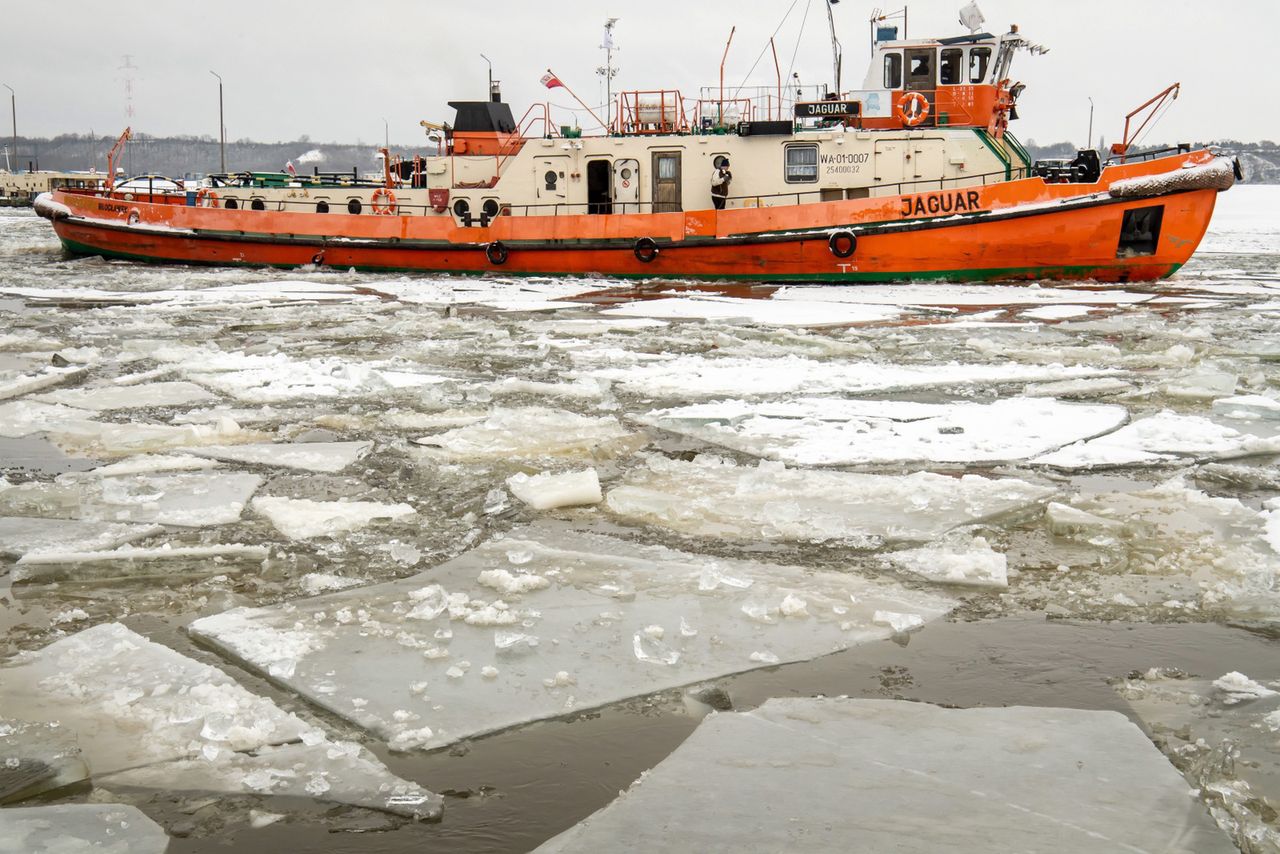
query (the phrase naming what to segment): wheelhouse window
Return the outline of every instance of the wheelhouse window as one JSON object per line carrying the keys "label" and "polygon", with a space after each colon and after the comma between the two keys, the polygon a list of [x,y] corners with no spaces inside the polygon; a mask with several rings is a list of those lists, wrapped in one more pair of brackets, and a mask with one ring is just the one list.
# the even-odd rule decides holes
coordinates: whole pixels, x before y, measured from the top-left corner
{"label": "wheelhouse window", "polygon": [[932,73],[931,66],[932,54],[921,54],[911,57],[908,73],[908,78],[912,80],[924,81],[925,80],[932,81]]}
{"label": "wheelhouse window", "polygon": [[971,49],[969,55],[969,83],[983,83],[986,77],[991,57],[991,49],[986,47]]}
{"label": "wheelhouse window", "polygon": [[940,84],[953,85],[963,83],[962,71],[963,57],[964,50],[960,49],[944,49],[941,53],[941,59],[939,67],[939,80]]}
{"label": "wheelhouse window", "polygon": [[902,85],[902,57],[901,53],[886,53],[884,60],[884,89],[899,89]]}
{"label": "wheelhouse window", "polygon": [[818,181],[818,148],[816,144],[786,145],[785,152],[785,180],[789,183],[810,183]]}

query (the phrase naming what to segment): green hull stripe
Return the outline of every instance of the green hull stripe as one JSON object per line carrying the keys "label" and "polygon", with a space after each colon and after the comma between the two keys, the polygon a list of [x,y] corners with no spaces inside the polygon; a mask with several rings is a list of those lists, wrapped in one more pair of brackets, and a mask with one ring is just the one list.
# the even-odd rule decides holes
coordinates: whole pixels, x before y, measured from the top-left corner
{"label": "green hull stripe", "polygon": [[[814,282],[848,284],[923,281],[969,282],[1014,279],[1089,279],[1127,270],[1129,265],[1069,265],[995,268],[976,268],[926,271],[821,273],[803,274],[664,274],[660,271],[648,271],[641,273],[609,273],[606,278],[623,279],[655,279],[714,281],[753,281],[765,283]],[[158,260],[153,257],[109,250],[102,250],[64,238],[62,242],[67,251],[77,254],[159,264],[259,268],[298,269],[297,264],[275,265],[246,262],[222,261],[198,262]],[[472,276],[498,275],[505,277],[580,276],[586,272],[514,271],[497,268],[481,271],[411,267],[354,266],[357,271],[377,273],[411,273]],[[1160,279],[1172,275],[1182,265],[1173,263],[1160,273]]]}

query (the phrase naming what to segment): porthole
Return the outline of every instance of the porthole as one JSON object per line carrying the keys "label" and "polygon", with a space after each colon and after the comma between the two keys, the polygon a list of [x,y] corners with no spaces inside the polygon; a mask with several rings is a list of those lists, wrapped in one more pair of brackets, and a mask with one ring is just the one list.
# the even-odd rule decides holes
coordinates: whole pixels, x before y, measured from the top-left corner
{"label": "porthole", "polygon": [[453,205],[453,212],[457,217],[462,218],[466,216],[469,212],[469,202],[465,199],[456,199]]}
{"label": "porthole", "polygon": [[620,170],[620,177],[624,180],[629,180],[632,176],[632,171],[628,166]]}
{"label": "porthole", "polygon": [[544,176],[545,186],[545,190],[555,190],[557,182],[557,173],[553,170],[547,170]]}
{"label": "porthole", "polygon": [[362,212],[362,202],[358,199],[350,199],[347,205],[348,212],[356,216]]}
{"label": "porthole", "polygon": [[482,211],[485,216],[492,218],[497,215],[500,207],[496,199],[488,199],[483,202]]}
{"label": "porthole", "polygon": [[229,209],[238,209],[238,203],[235,198],[228,198],[225,202],[224,208]]}
{"label": "porthole", "polygon": [[716,155],[713,159],[713,167],[717,170],[728,163],[728,158],[724,155]]}
{"label": "porthole", "polygon": [[256,211],[261,211],[265,210],[265,202],[261,199],[253,199],[251,203],[251,208]]}
{"label": "porthole", "polygon": [[316,212],[322,214],[329,213],[329,206],[328,202],[323,200],[316,203]]}

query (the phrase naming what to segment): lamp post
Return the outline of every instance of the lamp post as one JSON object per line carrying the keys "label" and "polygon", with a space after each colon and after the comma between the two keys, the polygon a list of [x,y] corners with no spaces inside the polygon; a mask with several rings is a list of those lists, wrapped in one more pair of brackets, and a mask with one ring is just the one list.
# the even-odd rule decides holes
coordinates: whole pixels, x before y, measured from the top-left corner
{"label": "lamp post", "polygon": [[1092,131],[1094,107],[1094,103],[1092,97],[1088,97],[1090,105],[1089,132],[1088,133],[1087,144],[1090,149],[1094,148],[1094,144],[1092,138]]}
{"label": "lamp post", "polygon": [[493,87],[492,64],[488,57],[481,53],[481,58],[485,60],[488,66],[488,98],[492,101],[493,93]]}
{"label": "lamp post", "polygon": [[215,72],[210,69],[210,73],[218,79],[219,99],[219,117],[220,139],[220,153],[221,173],[226,174],[225,143],[225,125],[223,115],[223,82],[221,77]]}
{"label": "lamp post", "polygon": [[17,143],[16,120],[16,96],[12,87],[7,84],[3,84],[5,88],[9,90],[11,94],[12,135],[12,141],[13,157],[17,159]]}

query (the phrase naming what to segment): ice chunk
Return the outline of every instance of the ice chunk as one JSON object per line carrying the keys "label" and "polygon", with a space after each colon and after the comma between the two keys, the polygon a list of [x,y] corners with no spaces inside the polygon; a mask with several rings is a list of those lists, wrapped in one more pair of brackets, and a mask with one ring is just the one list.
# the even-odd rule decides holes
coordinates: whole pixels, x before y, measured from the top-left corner
{"label": "ice chunk", "polygon": [[1154,846],[1166,854],[1225,854],[1236,850],[1190,793],[1188,786],[1135,725],[1118,713],[1032,707],[945,709],[923,703],[879,700],[773,698],[751,712],[712,714],[671,754],[608,806],[536,849],[539,854],[610,851],[621,838],[635,851],[666,850],[675,838],[685,850],[704,852],[851,850],[904,852],[973,852],[1037,850],[1050,838],[1055,851],[1151,851]]}
{"label": "ice chunk", "polygon": [[443,433],[413,440],[418,444],[426,446],[431,457],[453,461],[473,461],[550,456],[582,456],[617,453],[636,444],[636,437],[624,429],[616,418],[582,416],[570,412],[539,407],[520,409],[496,409],[482,422],[454,429]]}
{"label": "ice chunk", "polygon": [[262,496],[252,500],[252,509],[265,517],[283,534],[291,539],[306,539],[322,536],[332,536],[360,529],[378,520],[398,520],[416,514],[416,509],[404,503],[390,504],[365,501],[318,501],[307,499]]}
{"label": "ice chunk", "polygon": [[53,484],[32,482],[0,490],[0,509],[12,512],[70,516],[92,521],[137,522],[192,527],[225,524],[238,520],[246,502],[261,483],[260,476],[245,473],[225,474],[197,472],[184,474],[124,476],[78,480]]}
{"label": "ice chunk", "polygon": [[907,306],[970,307],[1071,304],[1099,306],[1140,304],[1151,300],[1156,295],[1109,288],[1102,290],[1005,284],[988,285],[947,282],[942,284],[908,283],[889,285],[863,285],[853,288],[843,285],[816,286],[810,285],[782,287],[772,295],[773,300],[802,300],[843,301],[855,303]]}
{"label": "ice chunk", "polygon": [[645,467],[631,472],[625,484],[610,491],[605,504],[616,514],[700,536],[811,542],[840,541],[870,548],[884,542],[930,540],[955,527],[1024,509],[1052,496],[1054,490],[1015,479],[992,479],[971,475],[953,478],[922,471],[903,476],[789,469],[778,463],[763,462],[754,467],[738,466],[727,460],[703,455],[690,462],[651,455]]}
{"label": "ice chunk", "polygon": [[941,583],[968,586],[1004,588],[1008,586],[1006,556],[992,549],[985,537],[977,536],[965,542],[958,542],[954,545],[932,545],[917,549],[897,552],[887,555],[887,559],[895,565],[928,580]]}
{"label": "ice chunk", "polygon": [[154,789],[165,792],[190,791],[308,797],[428,820],[440,816],[443,798],[393,774],[370,752],[356,743],[324,740],[313,744],[294,744],[264,747],[252,755],[239,753],[220,755],[217,762],[202,758],[178,760],[122,771],[100,779],[108,787],[115,785]]}
{"label": "ice chunk", "polygon": [[372,442],[349,441],[344,442],[288,443],[270,443],[208,446],[186,449],[189,454],[222,460],[306,470],[315,472],[334,473],[344,469],[364,456],[372,447]]}
{"label": "ice chunk", "polygon": [[791,355],[768,358],[725,356],[677,355],[629,366],[596,368],[585,375],[616,382],[634,393],[689,398],[837,393],[850,394],[934,387],[961,387],[1016,382],[1044,382],[1074,378],[1104,376],[1118,373],[1116,369],[1058,365],[988,364],[935,363],[927,365],[880,364],[868,362],[822,361]]}
{"label": "ice chunk", "polygon": [[1060,304],[1034,307],[1021,312],[1021,317],[1037,320],[1056,320],[1073,319],[1085,316],[1092,310],[1089,306]]}
{"label": "ice chunk", "polygon": [[216,397],[200,386],[187,382],[176,381],[168,382],[146,383],[122,387],[114,385],[72,389],[62,389],[35,396],[34,400],[51,404],[59,404],[97,411],[180,406],[211,401]]}
{"label": "ice chunk", "polygon": [[1275,696],[1277,692],[1269,689],[1241,673],[1233,671],[1224,675],[1212,683],[1214,688],[1221,692],[1222,701],[1226,706],[1267,697]]}
{"label": "ice chunk", "polygon": [[[35,723],[0,717],[0,804],[16,803],[46,791],[50,791],[85,779],[90,775],[73,733],[64,727],[48,723]],[[3,836],[0,834],[0,850],[3,850]]]}
{"label": "ice chunk", "polygon": [[542,510],[566,506],[573,506],[599,503],[603,498],[597,472],[593,467],[582,471],[558,473],[544,472],[531,476],[519,472],[506,480],[507,484],[513,495],[535,509]]}
{"label": "ice chunk", "polygon": [[26,400],[16,400],[0,404],[0,436],[8,438],[16,438],[54,429],[61,424],[78,421],[85,418],[85,411],[70,407],[36,402]]}
{"label": "ice chunk", "polygon": [[53,549],[92,550],[108,549],[156,534],[163,530],[159,525],[151,525],[27,517],[0,517],[0,554],[16,557]]}
{"label": "ice chunk", "polygon": [[643,423],[757,456],[802,465],[844,465],[923,461],[940,462],[994,462],[1018,460],[1042,454],[1072,442],[1098,436],[1122,426],[1129,417],[1124,407],[1062,403],[1053,399],[1013,398],[986,404],[963,402],[943,405],[906,402],[809,398],[753,405],[740,400],[654,411],[642,419]]}
{"label": "ice chunk", "polygon": [[[564,713],[568,688],[552,675],[563,671],[572,680],[573,708],[587,708],[752,668],[747,651],[766,648],[784,662],[810,658],[893,634],[889,628],[872,624],[875,611],[907,612],[932,621],[951,607],[952,599],[846,573],[706,557],[538,524],[489,542],[419,576],[306,600],[305,607],[315,619],[300,620],[295,604],[239,610],[194,621],[191,632],[262,671],[279,672],[280,646],[288,649],[290,675],[276,677],[309,699],[393,742],[434,748],[461,739]],[[521,569],[552,582],[546,588],[525,590],[514,604],[494,599],[495,591],[476,582],[485,572],[509,571],[508,551],[527,548],[534,556]],[[743,614],[743,606],[758,601],[776,609],[788,595],[802,592],[808,616],[758,624]],[[751,583],[707,589],[700,580],[712,564],[724,575]],[[449,628],[448,656],[426,656],[440,628]],[[485,678],[448,678],[447,670],[466,661]],[[415,619],[414,609],[434,598],[433,618]],[[413,687],[429,682],[430,705],[423,704]],[[422,717],[408,722],[395,713],[410,707]],[[344,622],[341,614],[355,611],[364,616]],[[694,633],[676,629],[695,624]]]}
{"label": "ice chunk", "polygon": [[922,627],[925,622],[920,615],[887,611],[876,611],[873,617],[873,624],[887,626],[896,634],[901,634],[911,632]]}
{"label": "ice chunk", "polygon": [[774,326],[826,326],[878,322],[895,319],[903,313],[899,308],[881,305],[794,299],[782,301],[699,295],[635,301],[601,311],[602,315],[612,317],[633,317],[669,320],[690,319],[737,322]]}
{"label": "ice chunk", "polygon": [[16,564],[29,571],[33,567],[64,564],[130,561],[146,562],[168,560],[191,560],[217,558],[237,560],[263,560],[269,555],[267,546],[232,543],[201,546],[173,546],[167,543],[160,546],[148,548],[124,547],[107,550],[86,551],[51,548],[25,554]]}
{"label": "ice chunk", "polygon": [[1181,456],[1202,460],[1218,460],[1260,454],[1280,452],[1280,437],[1263,437],[1246,434],[1199,416],[1179,415],[1166,410],[1123,427],[1105,436],[1067,446],[1058,450],[1035,458],[1030,462],[1071,470],[1113,466],[1146,465],[1169,461]]}
{"label": "ice chunk", "polygon": [[54,805],[0,810],[0,844],[4,850],[26,854],[79,854],[86,851],[95,854],[165,854],[170,839],[163,829],[135,807],[118,804],[59,804]]}
{"label": "ice chunk", "polygon": [[218,669],[197,662],[133,632],[118,623],[97,625],[55,642],[37,652],[21,654],[0,668],[0,694],[7,712],[30,721],[57,722],[76,733],[85,758],[96,776],[134,766],[198,755],[207,744],[238,752],[295,740],[310,727],[264,698],[250,694]]}
{"label": "ice chunk", "polygon": [[48,430],[50,440],[70,456],[119,456],[177,449],[189,450],[190,446],[260,441],[269,438],[266,434],[241,428],[237,423],[229,419],[223,419],[214,424],[177,426],[145,423],[110,423],[87,419],[76,421],[59,421]]}
{"label": "ice chunk", "polygon": [[248,403],[276,403],[298,399],[360,398],[386,394],[390,390],[430,386],[445,382],[448,378],[442,375],[401,371],[386,366],[356,363],[333,357],[298,360],[279,354],[268,356],[249,356],[237,353],[191,353],[175,347],[175,352],[157,352],[155,357],[179,360],[193,365],[186,373],[188,379]]}
{"label": "ice chunk", "polygon": [[1280,419],[1280,400],[1262,395],[1243,395],[1222,398],[1214,400],[1212,404],[1213,412],[1224,417],[1236,419],[1264,419],[1275,420]]}
{"label": "ice chunk", "polygon": [[29,374],[23,374],[7,371],[0,371],[0,400],[23,396],[43,389],[81,378],[88,372],[85,367],[58,367],[50,366]]}
{"label": "ice chunk", "polygon": [[1208,400],[1233,395],[1237,386],[1237,378],[1235,374],[1203,368],[1189,374],[1167,381],[1164,385],[1164,391],[1169,397],[1193,400]]}
{"label": "ice chunk", "polygon": [[157,455],[141,454],[117,462],[99,466],[84,472],[70,472],[58,477],[59,482],[75,481],[89,477],[105,477],[175,471],[198,471],[216,468],[220,465],[216,460],[204,459],[184,454],[166,455]]}
{"label": "ice chunk", "polygon": [[313,572],[303,576],[300,581],[302,589],[307,593],[313,595],[328,591],[344,589],[362,584],[362,580],[326,573]]}

